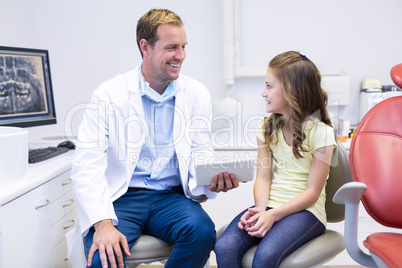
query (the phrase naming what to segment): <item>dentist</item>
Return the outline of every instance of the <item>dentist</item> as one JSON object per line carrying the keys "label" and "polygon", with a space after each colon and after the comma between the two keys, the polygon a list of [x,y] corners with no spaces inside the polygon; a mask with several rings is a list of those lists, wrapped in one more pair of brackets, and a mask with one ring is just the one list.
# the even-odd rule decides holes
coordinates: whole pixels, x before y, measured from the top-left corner
{"label": "dentist", "polygon": [[175,245],[165,267],[203,267],[208,259],[215,242],[215,226],[199,203],[209,198],[214,198],[218,192],[236,188],[239,184],[234,174],[222,173],[215,175],[210,186],[199,186],[195,185],[194,162],[214,155],[210,142],[211,105],[209,92],[202,84],[180,73],[180,69],[186,55],[185,50],[187,43],[186,34],[180,17],[171,11],[163,9],[153,9],[141,17],[137,25],[137,41],[143,60],[136,69],[120,75],[100,85],[94,92],[79,129],[78,138],[81,144],[74,155],[72,173],[73,188],[78,205],[80,231],[84,239],[88,267],[125,267],[124,261],[136,239],[143,233],[155,236]]}

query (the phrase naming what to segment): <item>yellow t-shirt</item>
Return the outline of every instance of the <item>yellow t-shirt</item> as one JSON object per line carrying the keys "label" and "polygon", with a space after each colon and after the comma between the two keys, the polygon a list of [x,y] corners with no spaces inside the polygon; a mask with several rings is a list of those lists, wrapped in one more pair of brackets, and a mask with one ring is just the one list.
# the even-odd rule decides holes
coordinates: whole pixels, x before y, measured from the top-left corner
{"label": "yellow t-shirt", "polygon": [[[293,154],[292,147],[287,144],[283,136],[282,130],[280,128],[277,133],[278,139],[278,143],[270,146],[272,153],[272,171],[273,177],[271,180],[271,189],[267,206],[273,208],[278,207],[286,203],[290,200],[304,191],[307,186],[307,180],[313,159],[313,152],[319,148],[331,145],[337,146],[336,143],[333,129],[315,117],[310,117],[307,122],[304,128],[304,132],[307,138],[303,141],[304,148],[308,148],[309,152],[301,152],[302,158],[297,159]],[[311,212],[326,226],[327,222],[325,208],[326,195],[324,186],[319,198],[315,204],[306,210]],[[257,136],[261,141],[265,142],[264,131],[263,126],[264,120],[259,121],[259,128]]]}

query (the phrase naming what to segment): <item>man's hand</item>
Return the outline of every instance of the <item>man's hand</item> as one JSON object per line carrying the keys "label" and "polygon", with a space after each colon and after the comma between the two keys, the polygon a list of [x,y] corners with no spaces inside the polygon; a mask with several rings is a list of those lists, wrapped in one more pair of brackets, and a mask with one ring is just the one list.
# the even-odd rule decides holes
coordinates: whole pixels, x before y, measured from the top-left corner
{"label": "man's hand", "polygon": [[209,190],[215,192],[222,192],[220,191],[226,192],[229,190],[239,187],[239,183],[235,174],[229,174],[228,172],[224,172],[223,173],[219,173],[219,174],[214,176],[210,185],[208,185]]}
{"label": "man's hand", "polygon": [[[89,251],[88,258],[88,266],[91,266],[94,253],[99,249],[99,254],[101,262],[103,267],[108,268],[107,258],[108,256],[110,264],[112,268],[124,268],[123,254],[120,248],[122,248],[125,254],[129,256],[131,255],[127,241],[125,236],[118,231],[112,224],[111,220],[103,220],[94,224],[95,232],[93,238],[93,243]],[[117,260],[117,267],[115,259]]]}

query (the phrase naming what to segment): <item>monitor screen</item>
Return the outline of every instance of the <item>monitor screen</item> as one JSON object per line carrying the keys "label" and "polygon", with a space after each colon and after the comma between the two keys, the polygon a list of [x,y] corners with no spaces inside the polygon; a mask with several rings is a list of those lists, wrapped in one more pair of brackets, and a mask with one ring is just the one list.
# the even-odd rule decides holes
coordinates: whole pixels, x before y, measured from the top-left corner
{"label": "monitor screen", "polygon": [[53,96],[48,50],[8,47],[0,46],[0,126],[6,126],[29,127],[52,124],[56,124],[56,116]]}

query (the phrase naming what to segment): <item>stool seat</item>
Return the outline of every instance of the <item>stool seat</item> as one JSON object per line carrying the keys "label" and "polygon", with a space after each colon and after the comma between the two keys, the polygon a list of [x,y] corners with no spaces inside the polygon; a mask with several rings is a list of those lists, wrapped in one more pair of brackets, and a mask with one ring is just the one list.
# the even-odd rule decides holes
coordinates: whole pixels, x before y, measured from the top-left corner
{"label": "stool seat", "polygon": [[[134,267],[139,264],[144,263],[149,263],[166,259],[168,258],[173,249],[174,245],[169,244],[158,238],[148,235],[141,235],[133,246],[130,250],[131,256],[127,257],[126,262],[127,267]],[[131,263],[135,266],[130,266]]]}
{"label": "stool seat", "polygon": [[[311,267],[316,265],[327,261],[335,256],[344,250],[344,239],[343,235],[335,231],[327,229],[323,234],[313,239],[302,246],[287,257],[282,261],[279,267],[282,268],[296,268]],[[243,258],[242,262],[244,268],[251,268],[254,255],[257,248],[257,244],[248,250]]]}

